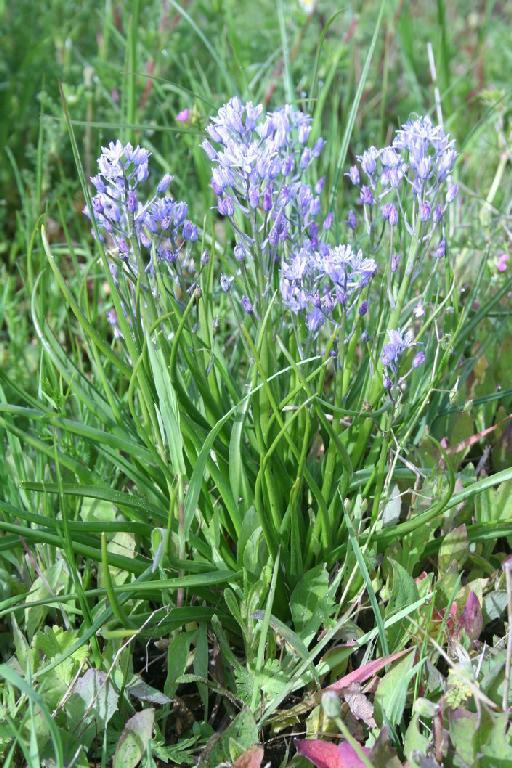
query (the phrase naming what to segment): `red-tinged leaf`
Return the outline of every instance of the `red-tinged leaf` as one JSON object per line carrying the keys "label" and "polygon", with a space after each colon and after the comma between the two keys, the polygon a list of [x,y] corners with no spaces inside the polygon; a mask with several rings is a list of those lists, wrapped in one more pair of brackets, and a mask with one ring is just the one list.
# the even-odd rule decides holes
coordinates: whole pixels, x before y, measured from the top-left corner
{"label": "red-tinged leaf", "polygon": [[325,690],[330,690],[339,691],[355,683],[361,683],[365,681],[376,674],[387,665],[400,658],[411,650],[405,649],[395,653],[369,662],[341,678],[337,681],[326,688]]}
{"label": "red-tinged leaf", "polygon": [[263,760],[264,752],[262,747],[258,745],[254,745],[248,749],[237,759],[233,765],[233,768],[260,768],[261,764]]}
{"label": "red-tinged leaf", "polygon": [[459,620],[460,625],[465,631],[468,636],[471,640],[477,640],[481,633],[483,628],[483,617],[481,607],[478,598],[474,592],[470,591],[465,605]]}
{"label": "red-tinged leaf", "polygon": [[[366,768],[366,766],[352,746],[347,742],[343,742],[338,748],[341,756],[343,768]],[[366,756],[370,753],[369,749],[361,746],[361,749]]]}
{"label": "red-tinged leaf", "polygon": [[[315,739],[309,740],[297,740],[296,744],[298,753],[305,757],[317,768],[366,768],[365,764],[361,760],[356,752],[348,742],[344,742],[338,745],[323,740]],[[365,754],[369,754],[369,749],[362,747],[361,748]]]}

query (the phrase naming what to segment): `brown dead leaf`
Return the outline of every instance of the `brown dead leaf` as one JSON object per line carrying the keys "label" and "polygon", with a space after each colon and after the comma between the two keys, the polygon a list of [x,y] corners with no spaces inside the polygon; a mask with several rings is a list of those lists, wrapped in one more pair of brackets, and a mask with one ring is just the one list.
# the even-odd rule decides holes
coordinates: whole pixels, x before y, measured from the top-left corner
{"label": "brown dead leaf", "polygon": [[370,728],[376,728],[376,723],[373,716],[374,710],[373,705],[367,697],[361,690],[360,685],[352,685],[343,691],[342,695],[352,714],[357,720],[361,720]]}

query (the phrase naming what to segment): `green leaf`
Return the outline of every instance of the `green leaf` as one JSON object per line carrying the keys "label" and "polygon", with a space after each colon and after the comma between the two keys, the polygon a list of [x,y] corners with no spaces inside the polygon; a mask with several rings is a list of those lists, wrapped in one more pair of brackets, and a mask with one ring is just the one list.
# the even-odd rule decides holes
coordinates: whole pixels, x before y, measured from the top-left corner
{"label": "green leaf", "polygon": [[178,680],[186,671],[189,652],[193,637],[193,633],[187,632],[178,632],[170,642],[168,647],[167,656],[167,678],[164,687],[164,691],[165,695],[171,698],[175,695],[178,685]]}
{"label": "green leaf", "polygon": [[448,717],[450,738],[458,756],[468,765],[473,765],[475,760],[475,738],[477,727],[477,715],[466,710],[449,710]]}
{"label": "green leaf", "polygon": [[171,699],[167,696],[155,688],[143,681],[137,674],[126,687],[126,693],[130,696],[141,701],[148,702],[152,704],[156,704],[163,705],[171,703]]}
{"label": "green leaf", "polygon": [[393,727],[399,724],[403,715],[409,683],[414,673],[414,653],[410,653],[401,660],[388,672],[381,679],[375,695],[375,713],[377,722],[381,725],[388,724]]}
{"label": "green leaf", "polygon": [[[397,562],[389,557],[388,561],[392,567],[392,587],[390,596],[385,615],[389,618],[402,609],[416,602],[419,596],[417,587],[415,582],[411,575]],[[388,630],[387,635],[390,651],[393,651],[407,642],[408,634],[409,620],[396,624]]]}
{"label": "green leaf", "polygon": [[166,520],[167,516],[163,510],[146,499],[130,493],[114,490],[106,486],[68,483],[64,483],[60,486],[56,483],[46,483],[27,481],[23,483],[23,487],[30,490],[47,493],[61,493],[83,497],[100,499],[108,501],[121,507],[125,507],[139,509],[150,512],[158,518]]}
{"label": "green leaf", "polygon": [[324,622],[333,614],[334,606],[332,600],[328,598],[329,584],[329,578],[326,566],[322,563],[304,574],[293,591],[290,598],[290,607],[295,630],[305,646],[309,645]]}
{"label": "green leaf", "polygon": [[509,718],[508,713],[492,713],[483,709],[480,723],[476,731],[476,750],[479,755],[479,767],[484,768],[508,768],[512,763],[512,733],[509,727]]}
{"label": "green leaf", "polygon": [[[67,572],[64,561],[60,559],[53,565],[48,568],[42,576],[37,577],[33,583],[30,592],[27,597],[26,603],[36,602],[50,598],[63,592],[67,582],[68,578]],[[47,613],[47,608],[43,605],[38,605],[34,607],[25,609],[25,625],[27,634],[30,640],[42,622]]]}
{"label": "green leaf", "polygon": [[180,424],[180,418],[176,396],[162,350],[154,344],[148,333],[145,334],[151,367],[160,405],[160,413],[167,445],[172,465],[176,474],[185,475],[185,466],[183,452],[183,439]]}
{"label": "green leaf", "polygon": [[77,680],[73,688],[73,693],[82,699],[84,705],[84,712],[91,713],[99,727],[105,728],[117,710],[119,697],[111,681],[105,672],[95,669],[89,669],[86,673]]}
{"label": "green leaf", "polygon": [[440,548],[438,558],[439,568],[439,572],[441,576],[449,572],[455,572],[459,573],[462,569],[466,561],[469,554],[469,546],[466,526],[462,525],[450,531],[444,538]]}
{"label": "green leaf", "polygon": [[147,747],[152,735],[154,720],[154,709],[146,709],[135,714],[127,721],[122,733],[117,744],[112,763],[113,768],[136,768],[146,753]]}
{"label": "green leaf", "polygon": [[16,672],[7,665],[0,665],[0,678],[3,678],[9,685],[17,688],[34,704],[38,707],[49,729],[54,749],[56,768],[64,768],[63,749],[62,744],[57,727],[44,701],[34,689]]}
{"label": "green leaf", "polygon": [[399,521],[401,513],[401,494],[398,485],[394,484],[391,490],[390,497],[383,510],[382,517],[382,522],[384,526],[393,524]]}
{"label": "green leaf", "polygon": [[429,739],[420,731],[420,719],[419,715],[415,713],[411,719],[404,737],[404,751],[408,761],[413,766],[416,764],[413,758],[414,754],[426,755],[429,744]]}
{"label": "green leaf", "polygon": [[221,738],[212,752],[210,757],[211,765],[215,765],[226,760],[231,762],[252,746],[258,742],[259,738],[258,729],[253,714],[247,709],[243,709],[235,718],[223,733]]}

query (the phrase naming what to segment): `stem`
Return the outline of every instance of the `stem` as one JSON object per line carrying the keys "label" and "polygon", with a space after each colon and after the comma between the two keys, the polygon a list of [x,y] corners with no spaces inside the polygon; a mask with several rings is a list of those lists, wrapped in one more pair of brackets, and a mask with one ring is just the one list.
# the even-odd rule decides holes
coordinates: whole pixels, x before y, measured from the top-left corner
{"label": "stem", "polygon": [[[421,223],[418,216],[412,241],[409,250],[403,278],[399,291],[395,307],[390,316],[387,327],[387,331],[396,330],[399,326],[402,312],[411,282],[414,267],[420,244],[420,233]],[[366,448],[373,423],[371,419],[367,419],[362,425],[357,441],[352,452],[352,466],[357,467]],[[369,407],[373,409],[382,393],[383,387],[382,381],[384,369],[380,359],[371,381],[368,401]]]}

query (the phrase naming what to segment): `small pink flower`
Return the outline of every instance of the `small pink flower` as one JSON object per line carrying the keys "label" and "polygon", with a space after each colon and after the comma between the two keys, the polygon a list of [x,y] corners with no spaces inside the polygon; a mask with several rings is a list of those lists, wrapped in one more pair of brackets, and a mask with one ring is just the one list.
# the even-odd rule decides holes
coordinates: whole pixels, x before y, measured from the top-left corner
{"label": "small pink flower", "polygon": [[189,108],[185,108],[176,115],[176,121],[182,123],[186,123],[189,121],[190,117],[190,110]]}
{"label": "small pink flower", "polygon": [[501,273],[505,272],[507,270],[509,258],[509,254],[505,253],[501,253],[498,258],[497,265],[497,271]]}

